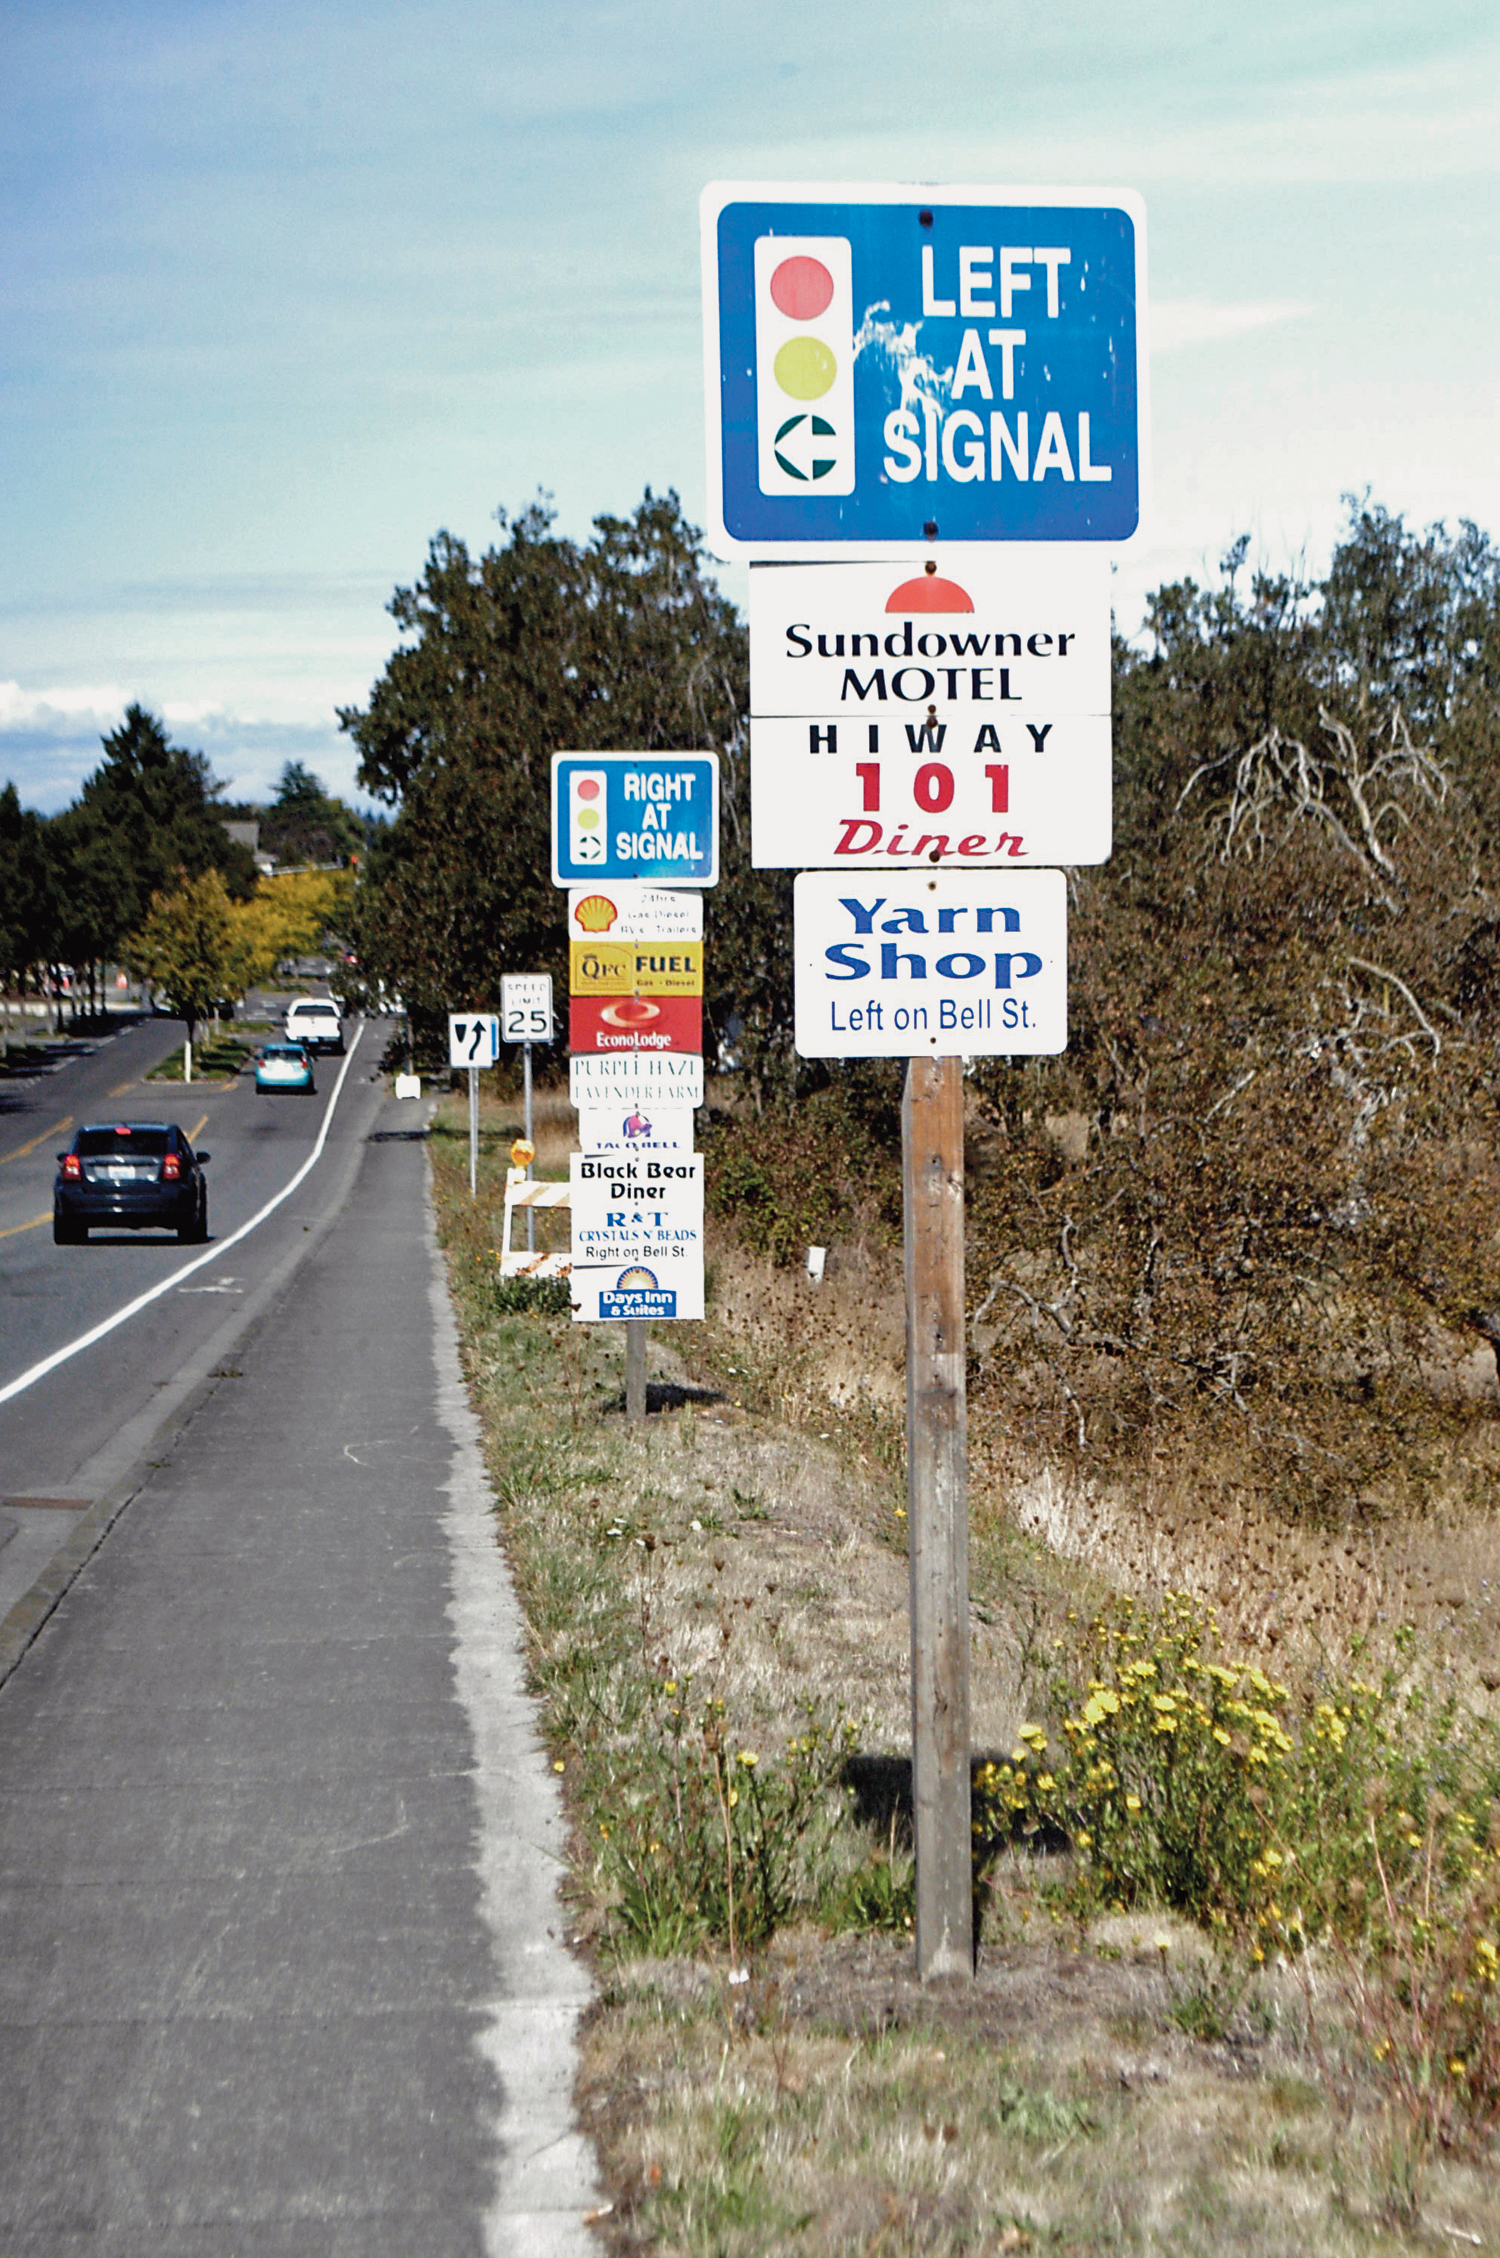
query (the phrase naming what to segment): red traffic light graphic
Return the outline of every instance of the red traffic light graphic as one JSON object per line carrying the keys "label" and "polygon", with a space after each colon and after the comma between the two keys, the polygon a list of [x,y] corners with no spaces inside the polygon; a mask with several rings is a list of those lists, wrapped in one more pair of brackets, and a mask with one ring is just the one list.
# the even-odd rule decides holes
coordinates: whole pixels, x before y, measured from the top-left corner
{"label": "red traffic light graphic", "polygon": [[763,494],[851,493],[854,480],[853,392],[854,334],[850,243],[846,237],[805,238],[765,236],[755,243],[756,370],[759,480]]}

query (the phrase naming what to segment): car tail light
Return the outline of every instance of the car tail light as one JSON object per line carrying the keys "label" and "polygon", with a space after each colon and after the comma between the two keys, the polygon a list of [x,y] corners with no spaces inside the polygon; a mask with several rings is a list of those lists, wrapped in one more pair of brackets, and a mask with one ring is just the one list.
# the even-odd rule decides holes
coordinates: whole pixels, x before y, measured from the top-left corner
{"label": "car tail light", "polygon": [[79,1157],[71,1153],[64,1156],[62,1163],[62,1174],[64,1179],[70,1181],[80,1180],[82,1175],[81,1163]]}
{"label": "car tail light", "polygon": [[177,1181],[180,1176],[180,1160],[178,1154],[169,1151],[164,1157],[162,1165],[162,1177],[164,1181]]}

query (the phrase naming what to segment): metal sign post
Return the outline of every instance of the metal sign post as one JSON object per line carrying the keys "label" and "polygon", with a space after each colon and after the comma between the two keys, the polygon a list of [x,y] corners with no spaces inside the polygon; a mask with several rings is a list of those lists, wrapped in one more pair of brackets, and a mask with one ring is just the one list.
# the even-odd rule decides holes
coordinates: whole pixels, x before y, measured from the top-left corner
{"label": "metal sign post", "polygon": [[[523,1044],[523,1107],[524,1137],[526,1144],[534,1149],[533,1115],[532,1044],[528,1039]],[[528,1252],[535,1252],[535,1212],[528,1207],[526,1217]],[[531,1176],[534,1162],[527,1162],[527,1176]]]}
{"label": "metal sign post", "polygon": [[[502,978],[502,1029],[504,1040],[520,1043],[523,1054],[524,1137],[528,1147],[533,1147],[532,1043],[536,1041],[551,1042],[553,1033],[552,983],[550,974],[534,975],[510,975]],[[529,1206],[526,1212],[527,1252],[535,1252],[535,1215]],[[534,1163],[527,1161],[526,1178],[532,1178]]]}
{"label": "metal sign post", "polygon": [[912,1670],[913,1800],[916,1864],[916,1951],[922,1981],[970,1978],[973,1962],[969,1729],[968,1544],[963,1219],[964,1215],[962,1061],[950,1056],[910,1060],[902,1110],[907,1354],[908,1527]]}
{"label": "metal sign post", "polygon": [[632,1422],[644,1421],[646,1414],[646,1322],[642,1319],[627,1319],[626,1324],[626,1416]]}
{"label": "metal sign post", "polygon": [[469,1112],[469,1171],[471,1198],[477,1198],[478,1126],[478,1071],[495,1065],[499,1047],[499,1017],[493,1013],[449,1014],[450,1067],[467,1069]]}

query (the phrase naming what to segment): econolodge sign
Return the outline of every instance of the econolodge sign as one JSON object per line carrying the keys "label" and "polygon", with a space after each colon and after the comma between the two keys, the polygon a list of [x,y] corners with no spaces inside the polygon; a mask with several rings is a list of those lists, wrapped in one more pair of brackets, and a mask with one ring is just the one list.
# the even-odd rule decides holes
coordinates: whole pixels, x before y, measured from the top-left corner
{"label": "econolodge sign", "polygon": [[1137,533],[1146,481],[1145,219],[1141,200],[1130,191],[774,184],[712,184],[701,198],[711,546],[765,558],[941,540],[1122,543]]}

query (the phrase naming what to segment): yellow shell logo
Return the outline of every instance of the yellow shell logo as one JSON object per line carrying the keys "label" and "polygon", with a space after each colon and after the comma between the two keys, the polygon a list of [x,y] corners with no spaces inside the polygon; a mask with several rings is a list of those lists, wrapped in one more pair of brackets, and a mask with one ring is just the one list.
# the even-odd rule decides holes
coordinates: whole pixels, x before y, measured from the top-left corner
{"label": "yellow shell logo", "polygon": [[616,922],[618,914],[614,902],[601,894],[591,894],[578,904],[575,914],[575,923],[588,933],[605,933]]}

